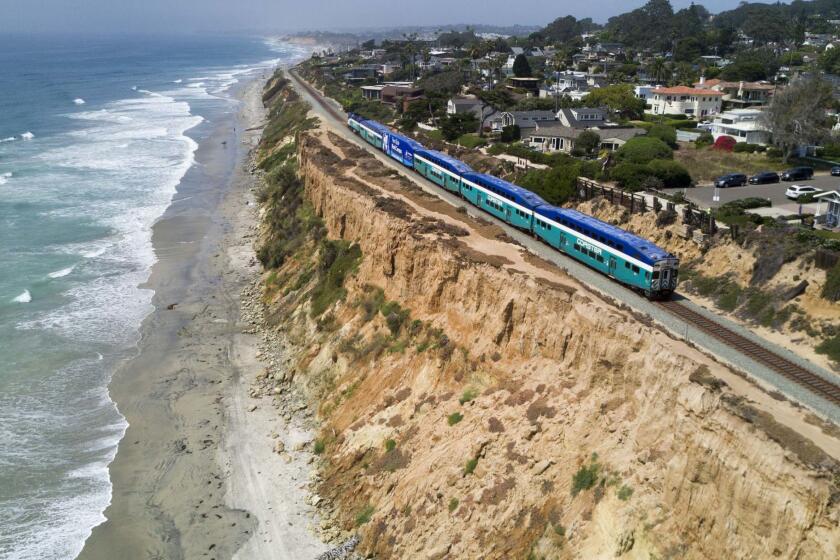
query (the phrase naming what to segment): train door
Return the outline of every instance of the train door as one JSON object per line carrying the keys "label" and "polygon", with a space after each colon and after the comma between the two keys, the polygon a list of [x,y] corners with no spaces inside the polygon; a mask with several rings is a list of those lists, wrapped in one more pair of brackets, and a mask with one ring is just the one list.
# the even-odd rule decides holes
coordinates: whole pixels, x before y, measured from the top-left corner
{"label": "train door", "polygon": [[511,223],[511,210],[509,206],[505,206],[505,219],[507,223]]}
{"label": "train door", "polygon": [[609,276],[614,277],[615,277],[616,270],[617,266],[617,262],[615,258],[610,256],[609,261]]}
{"label": "train door", "polygon": [[671,270],[667,268],[664,268],[661,273],[660,289],[670,289],[671,275]]}

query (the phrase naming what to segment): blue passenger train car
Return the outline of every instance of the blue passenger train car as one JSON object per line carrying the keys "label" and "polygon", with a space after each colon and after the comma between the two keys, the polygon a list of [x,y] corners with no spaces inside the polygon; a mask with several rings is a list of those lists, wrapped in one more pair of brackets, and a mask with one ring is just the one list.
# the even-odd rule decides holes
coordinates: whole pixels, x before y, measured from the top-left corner
{"label": "blue passenger train car", "polygon": [[574,210],[543,206],[535,211],[533,231],[538,238],[593,268],[602,272],[625,284],[641,290],[649,297],[668,297],[676,288],[679,261],[675,256],[644,239],[610,224]]}
{"label": "blue passenger train car", "polygon": [[514,226],[531,233],[551,246],[624,284],[644,292],[650,298],[668,298],[676,288],[679,262],[676,257],[644,239],[578,211],[554,207],[546,203],[542,198],[528,190],[493,176],[475,172],[467,165],[459,160],[441,152],[426,149],[419,143],[388,128],[380,123],[350,113],[347,125],[367,142],[436,184],[454,193],[458,193],[475,206]]}
{"label": "blue passenger train car", "polygon": [[547,204],[541,197],[523,188],[493,176],[480,173],[466,173],[462,176],[461,193],[469,201],[476,206],[518,228],[531,231],[533,211],[536,207]]}
{"label": "blue passenger train car", "polygon": [[401,163],[407,167],[413,169],[416,152],[424,148],[420,143],[410,138],[389,130],[384,136],[383,151],[388,155]]}
{"label": "blue passenger train car", "polygon": [[465,174],[474,172],[469,166],[459,160],[448,155],[434,150],[420,149],[415,152],[414,163],[414,170],[436,184],[454,193],[460,193],[461,187],[461,177]]}
{"label": "blue passenger train car", "polygon": [[384,140],[382,128],[385,128],[377,122],[364,119],[355,114],[351,113],[348,118],[348,126],[366,141],[380,150],[383,148]]}

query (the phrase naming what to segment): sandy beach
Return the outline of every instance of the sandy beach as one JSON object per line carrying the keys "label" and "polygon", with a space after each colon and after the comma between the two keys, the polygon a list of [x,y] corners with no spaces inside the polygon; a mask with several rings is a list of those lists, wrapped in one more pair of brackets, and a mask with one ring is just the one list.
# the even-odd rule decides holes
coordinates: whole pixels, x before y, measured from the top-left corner
{"label": "sandy beach", "polygon": [[[145,319],[137,355],[116,372],[109,389],[129,425],[110,470],[114,493],[104,523],[95,528],[79,558],[86,560],[212,558],[313,558],[328,548],[313,535],[318,522],[308,492],[313,460],[307,444],[312,438],[310,419],[305,407],[293,406],[295,412],[276,409],[295,400],[291,394],[283,399],[251,398],[250,386],[271,361],[282,366],[282,351],[255,324],[256,281],[261,270],[252,252],[257,220],[253,189],[258,179],[250,173],[249,151],[257,144],[266,117],[260,98],[266,75],[241,86],[236,94],[242,102],[229,122],[217,122],[213,135],[198,148],[196,165],[189,171],[166,213],[154,226],[153,242],[158,261],[146,286],[154,290],[155,311]],[[243,293],[248,311],[243,319]]]}

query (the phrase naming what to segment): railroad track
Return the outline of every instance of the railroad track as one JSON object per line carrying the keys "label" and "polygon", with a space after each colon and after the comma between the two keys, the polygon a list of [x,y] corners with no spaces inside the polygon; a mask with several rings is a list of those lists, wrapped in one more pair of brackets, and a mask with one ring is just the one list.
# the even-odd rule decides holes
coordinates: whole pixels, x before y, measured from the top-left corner
{"label": "railroad track", "polygon": [[678,301],[671,300],[656,302],[659,306],[688,323],[721,342],[736,349],[740,352],[828,401],[836,405],[840,405],[840,386],[832,383],[818,375],[703,315],[687,307]]}
{"label": "railroad track", "polygon": [[[689,308],[677,300],[655,302],[658,306],[724,344],[737,350],[744,355],[765,366],[836,406],[840,406],[840,386],[826,380],[822,377],[745,337],[717,322]],[[339,121],[343,121],[344,117],[332,106],[324,98],[315,88],[295,74],[294,78],[328,113]]]}

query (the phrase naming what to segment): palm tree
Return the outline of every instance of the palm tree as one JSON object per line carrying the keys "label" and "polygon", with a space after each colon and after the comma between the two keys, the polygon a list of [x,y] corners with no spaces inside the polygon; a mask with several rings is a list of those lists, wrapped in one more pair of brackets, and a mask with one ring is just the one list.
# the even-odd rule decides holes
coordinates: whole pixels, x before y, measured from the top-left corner
{"label": "palm tree", "polygon": [[649,76],[655,81],[660,83],[669,82],[671,75],[671,71],[666,61],[661,58],[655,58],[646,69]]}

